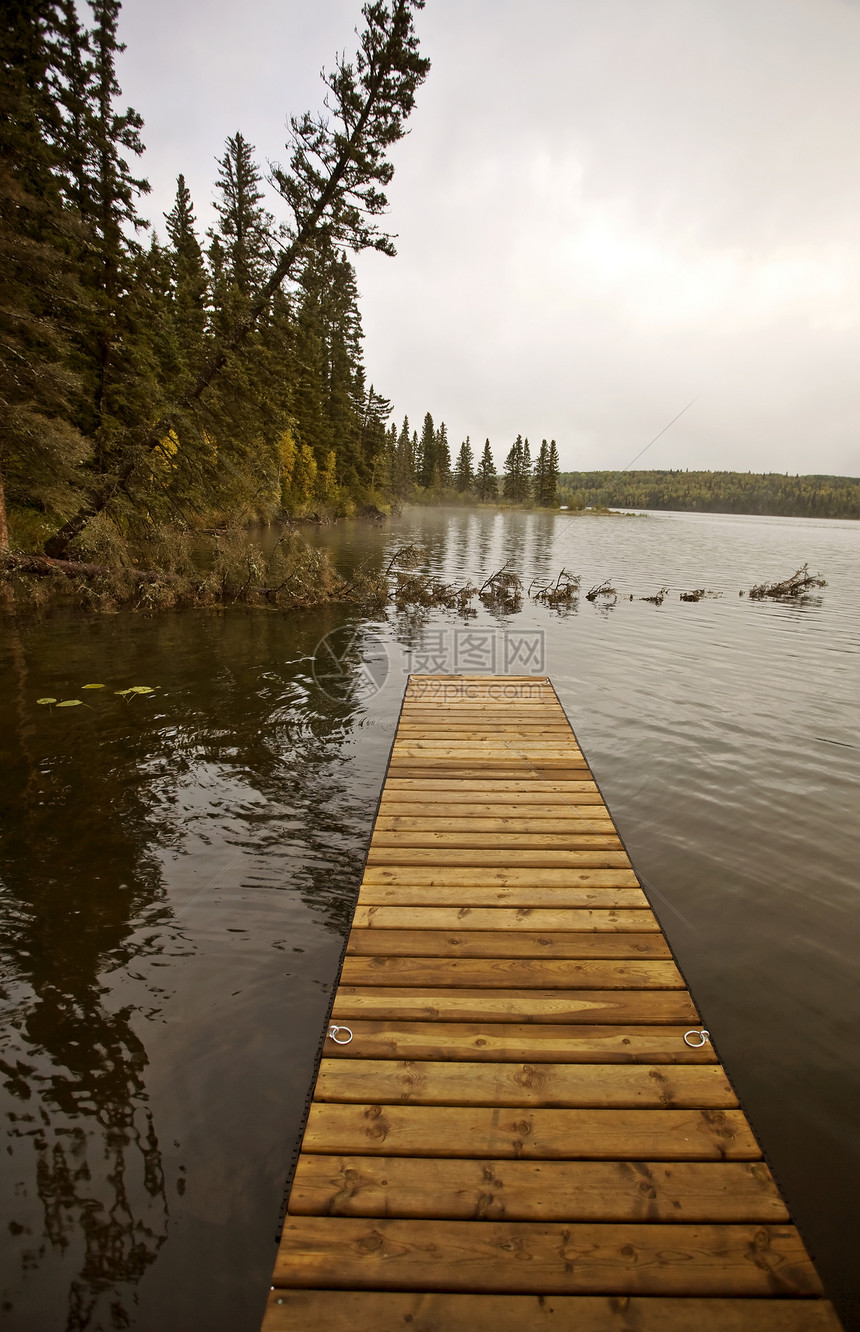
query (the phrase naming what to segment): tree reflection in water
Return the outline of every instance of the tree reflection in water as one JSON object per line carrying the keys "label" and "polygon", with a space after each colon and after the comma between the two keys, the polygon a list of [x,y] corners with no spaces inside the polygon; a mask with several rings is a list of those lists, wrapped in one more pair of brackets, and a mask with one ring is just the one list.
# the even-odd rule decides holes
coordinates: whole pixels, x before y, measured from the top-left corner
{"label": "tree reflection in water", "polygon": [[18,1246],[28,1286],[27,1310],[42,1326],[75,1329],[130,1326],[135,1285],[154,1260],[167,1235],[168,1208],[162,1159],[145,1083],[147,1050],[132,1026],[133,1006],[111,1010],[109,972],[127,965],[140,946],[130,939],[142,915],[164,914],[164,895],[157,866],[148,854],[144,811],[97,740],[74,726],[75,745],[47,748],[33,719],[21,642],[11,637],[16,699],[6,739],[13,742],[6,760],[13,770],[4,788],[3,878],[0,899],[6,1041],[2,1067],[14,1180],[7,1223],[10,1243]]}

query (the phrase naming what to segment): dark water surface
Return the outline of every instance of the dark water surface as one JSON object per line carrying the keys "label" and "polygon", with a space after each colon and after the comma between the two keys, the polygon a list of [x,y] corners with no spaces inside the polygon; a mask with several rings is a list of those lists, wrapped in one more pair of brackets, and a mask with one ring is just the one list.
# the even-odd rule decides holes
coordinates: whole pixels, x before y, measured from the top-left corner
{"label": "dark water surface", "polygon": [[[484,578],[507,559],[526,578],[567,567],[589,586],[610,575],[625,599],[562,616],[528,602],[514,618],[482,611],[468,622],[440,610],[364,620],[339,608],[297,616],[238,610],[84,619],[63,613],[0,628],[0,948],[2,952],[2,1326],[18,1332],[126,1328],[254,1332],[266,1298],[278,1213],[408,671],[548,671],[586,751],[692,989],[848,1329],[860,1328],[856,1243],[860,1185],[857,825],[860,808],[860,523],[673,515],[634,518],[414,512],[379,529],[349,523],[320,535],[341,569],[386,558],[404,541],[421,541],[431,568],[451,578]],[[803,605],[748,602],[737,590],[787,574],[807,559],[830,585]],[[703,584],[725,595],[688,605],[676,593]],[[665,582],[673,590],[660,608],[628,597],[653,594]],[[67,710],[36,703],[45,696],[85,702]],[[134,684],[154,687],[151,695],[117,695]]]}

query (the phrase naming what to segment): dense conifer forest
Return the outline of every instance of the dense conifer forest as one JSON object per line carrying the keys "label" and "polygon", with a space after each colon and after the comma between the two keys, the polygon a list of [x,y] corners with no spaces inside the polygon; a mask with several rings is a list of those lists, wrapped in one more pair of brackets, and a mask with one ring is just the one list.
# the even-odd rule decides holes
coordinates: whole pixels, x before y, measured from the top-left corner
{"label": "dense conifer forest", "polygon": [[214,223],[203,235],[183,174],[176,181],[175,201],[159,229],[144,217],[143,121],[133,108],[124,108],[117,78],[119,0],[12,0],[2,7],[0,117],[0,547],[80,560],[151,559],[172,533],[286,515],[348,512],[384,502],[391,490],[397,432],[387,430],[390,405],[368,380],[363,362],[361,317],[351,253],[370,247],[393,255],[393,241],[378,224],[393,169],[386,156],[404,128],[430,63],[419,54],[412,19],[424,0],[366,3],[356,54],[326,75],[326,111],[291,118],[287,167],[273,166],[267,178],[285,205],[278,220],[265,208],[263,178],[254,147],[238,129],[225,142],[213,183]]}
{"label": "dense conifer forest", "polygon": [[567,472],[560,475],[558,488],[559,502],[573,509],[613,506],[627,508],[760,515],[860,519],[860,479],[825,475],[758,474],[721,471],[653,470],[649,471],[603,472]]}

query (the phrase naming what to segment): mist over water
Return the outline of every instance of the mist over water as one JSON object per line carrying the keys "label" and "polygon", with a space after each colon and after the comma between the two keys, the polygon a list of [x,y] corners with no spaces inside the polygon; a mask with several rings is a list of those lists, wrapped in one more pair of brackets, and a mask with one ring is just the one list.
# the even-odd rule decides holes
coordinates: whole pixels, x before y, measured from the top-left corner
{"label": "mist over water", "polygon": [[[524,579],[581,573],[584,591],[609,577],[619,597],[559,614],[526,599],[517,615],[416,610],[364,617],[342,606],[296,615],[238,609],[85,619],[64,613],[0,626],[0,949],[2,953],[3,1266],[0,1318],[10,1330],[205,1326],[217,1332],[257,1329],[268,1288],[279,1209],[408,672],[548,672],[584,748],[696,999],[848,1329],[860,1327],[854,1246],[860,1166],[855,1124],[860,1078],[856,973],[860,619],[860,523],[669,514],[622,518],[415,510],[378,528],[348,522],[315,535],[345,574],[365,560],[382,567],[402,544],[421,544],[428,569],[453,582],[481,582],[507,561]],[[829,585],[801,605],[750,601],[737,592],[808,563]],[[702,585],[724,595],[683,604],[677,593]],[[75,709],[38,705],[41,697],[83,700]],[[661,607],[635,599],[671,588]],[[154,687],[151,695],[117,695],[134,684]]]}

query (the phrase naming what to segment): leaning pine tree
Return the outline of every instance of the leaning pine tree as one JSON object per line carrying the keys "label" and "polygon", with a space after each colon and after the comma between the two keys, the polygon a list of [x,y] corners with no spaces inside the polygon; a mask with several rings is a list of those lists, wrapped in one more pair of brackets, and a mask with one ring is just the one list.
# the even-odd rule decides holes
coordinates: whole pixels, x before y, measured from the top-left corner
{"label": "leaning pine tree", "polygon": [[121,493],[145,510],[148,485],[152,486],[152,457],[163,448],[162,441],[173,432],[180,441],[198,434],[195,418],[207,392],[268,311],[275,294],[322,235],[332,243],[358,251],[369,247],[393,256],[393,240],[375,221],[388,206],[384,190],[394,175],[388,152],[403,135],[417,92],[429,69],[429,61],[419,53],[413,18],[425,0],[375,0],[363,6],[364,21],[354,62],[339,60],[334,72],[324,77],[328,91],[325,114],[307,113],[291,120],[291,154],[289,170],[274,166],[271,178],[293,214],[287,243],[280,251],[267,277],[229,329],[219,334],[198,377],[177,401],[156,412],[149,425],[139,432],[130,429],[113,442],[112,469],[86,502],[45,544],[47,555],[63,557],[74,538]]}

